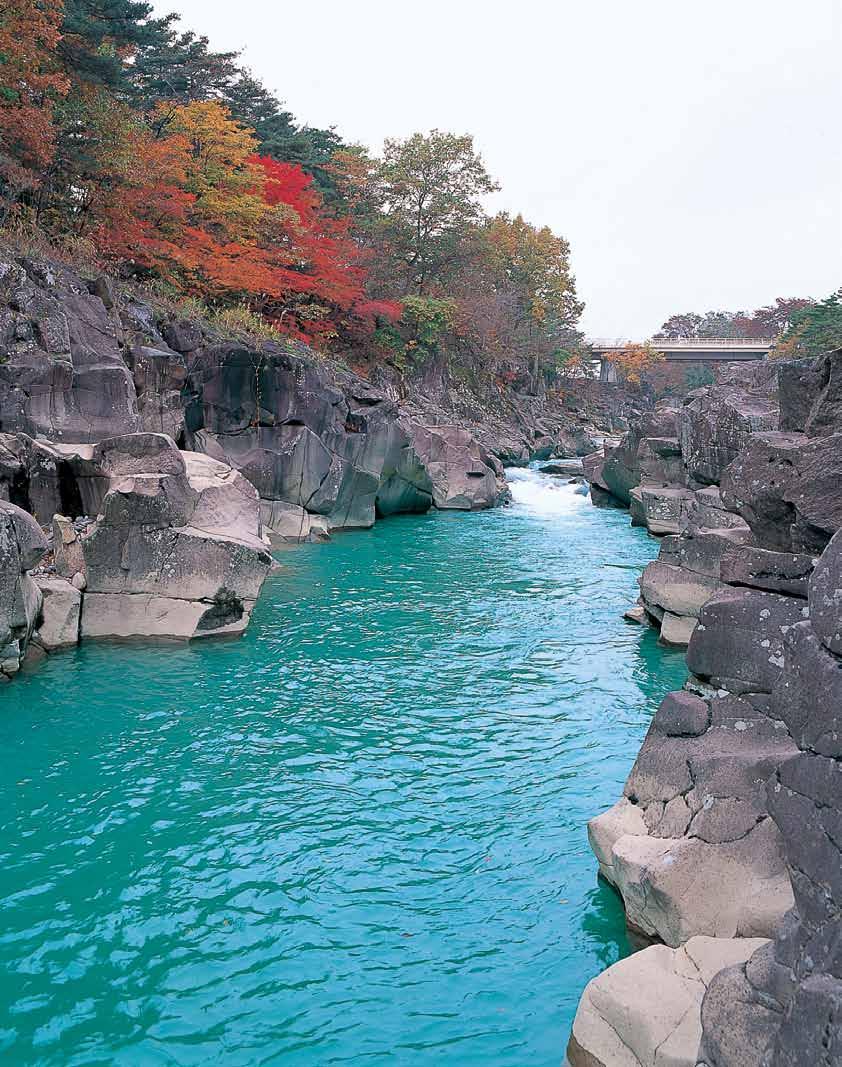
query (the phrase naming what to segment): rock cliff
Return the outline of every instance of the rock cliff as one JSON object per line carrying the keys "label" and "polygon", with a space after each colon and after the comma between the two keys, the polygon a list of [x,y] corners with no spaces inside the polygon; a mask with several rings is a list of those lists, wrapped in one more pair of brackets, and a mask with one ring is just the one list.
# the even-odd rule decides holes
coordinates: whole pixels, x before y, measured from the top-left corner
{"label": "rock cliff", "polygon": [[27,527],[42,549],[23,548],[24,519],[6,520],[4,565],[6,634],[3,674],[11,674],[26,652],[53,651],[84,637],[195,637],[239,632],[244,628],[270,563],[268,549],[285,543],[326,538],[335,530],[371,526],[378,517],[437,508],[471,510],[495,507],[509,498],[500,457],[523,462],[534,456],[589,451],[603,431],[624,424],[629,399],[615,389],[594,402],[592,417],[579,405],[492,393],[493,408],[471,391],[434,388],[424,379],[410,386],[379,370],[381,388],[295,342],[225,337],[206,320],[187,320],[102,276],[86,277],[62,264],[22,256],[0,250],[0,497],[35,518]]}
{"label": "rock cliff", "polygon": [[[631,926],[668,946],[645,949],[593,979],[581,1001],[567,1055],[573,1067],[634,1063],[680,1067],[828,1067],[842,1063],[842,730],[842,411],[839,404],[842,350],[818,361],[729,367],[715,385],[634,424],[621,443],[584,462],[593,486],[629,506],[634,520],[663,537],[659,558],[641,577],[641,606],[631,615],[659,626],[664,641],[687,645],[688,683],[659,706],[620,800],[588,826],[601,874],[619,890]],[[690,990],[687,960],[712,936],[714,968]],[[658,997],[646,992],[657,977]]]}

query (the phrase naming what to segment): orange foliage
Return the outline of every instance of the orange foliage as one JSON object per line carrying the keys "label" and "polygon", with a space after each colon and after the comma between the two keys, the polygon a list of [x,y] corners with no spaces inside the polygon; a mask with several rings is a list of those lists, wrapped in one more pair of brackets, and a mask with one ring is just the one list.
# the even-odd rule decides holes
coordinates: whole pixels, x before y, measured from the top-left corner
{"label": "orange foliage", "polygon": [[346,221],[328,214],[310,176],[298,166],[255,155],[254,134],[234,121],[223,106],[213,101],[190,103],[159,114],[153,126],[128,124],[121,158],[131,162],[119,169],[118,186],[95,209],[99,223],[96,236],[103,250],[117,260],[157,273],[184,291],[218,302],[236,299],[264,315],[284,333],[302,337],[332,336],[343,315],[368,323],[378,316],[399,316],[400,307],[364,300],[364,273]]}
{"label": "orange foliage", "polygon": [[614,366],[620,376],[633,385],[639,385],[643,374],[654,365],[664,359],[664,354],[648,343],[642,344],[630,344],[621,349],[607,353],[607,358]]}
{"label": "orange foliage", "polygon": [[62,14],[62,0],[4,0],[0,14],[0,156],[0,177],[17,184],[33,186],[38,184],[37,170],[51,163],[54,150],[53,101],[67,93],[70,84],[58,69],[55,54]]}

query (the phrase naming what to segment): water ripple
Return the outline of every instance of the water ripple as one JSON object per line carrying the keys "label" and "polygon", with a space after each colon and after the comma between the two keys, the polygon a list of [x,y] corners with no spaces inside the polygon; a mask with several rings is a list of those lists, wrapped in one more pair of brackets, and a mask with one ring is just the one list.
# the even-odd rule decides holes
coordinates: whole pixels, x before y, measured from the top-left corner
{"label": "water ripple", "polygon": [[636,752],[655,700],[684,677],[681,656],[658,649],[652,635],[621,624],[618,614],[636,594],[635,577],[657,547],[621,513],[593,510],[574,488],[530,472],[517,473],[512,508],[476,516],[445,514],[391,519],[368,531],[283,553],[243,641],[175,648],[93,645],[59,656],[2,691],[0,891],[5,917],[0,939],[0,1053],[4,1064],[229,1065],[451,1064],[505,1067],[558,1064],[579,992],[590,976],[626,951],[621,911],[611,891],[597,884],[584,830],[586,818],[613,800]]}

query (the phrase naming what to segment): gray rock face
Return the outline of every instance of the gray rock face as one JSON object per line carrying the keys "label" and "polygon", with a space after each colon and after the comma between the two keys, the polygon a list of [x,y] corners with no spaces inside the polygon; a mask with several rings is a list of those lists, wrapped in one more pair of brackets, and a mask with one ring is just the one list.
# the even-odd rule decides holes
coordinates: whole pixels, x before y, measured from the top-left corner
{"label": "gray rock face", "polygon": [[795,553],[779,553],[745,544],[732,546],[723,554],[720,565],[720,575],[724,583],[806,598],[809,579],[816,560],[811,554]]}
{"label": "gray rock face", "polygon": [[425,426],[411,423],[407,428],[411,438],[412,446],[428,475],[431,483],[433,504],[439,509],[480,510],[496,506],[509,498],[501,466],[498,461],[479,446],[467,432],[455,426]]}
{"label": "gray rock face", "polygon": [[772,943],[758,949],[748,960],[725,967],[712,978],[704,994],[700,1014],[703,1034],[698,1055],[699,1067],[714,1067],[729,1064],[745,1067],[761,1067],[768,1053],[770,1044],[781,1022],[782,1006],[774,997],[763,993],[760,1001],[760,987],[766,984],[769,968],[775,968]]}
{"label": "gray rock face", "polygon": [[161,434],[139,433],[104,440],[95,445],[55,445],[50,454],[64,472],[64,493],[73,496],[78,510],[97,519],[74,521],[57,513],[53,520],[53,578],[39,576],[36,583],[23,572],[35,566],[46,550],[46,540],[35,519],[11,503],[3,503],[7,616],[3,670],[12,672],[36,624],[38,645],[48,652],[75,642],[78,637],[195,637],[243,631],[271,561],[262,536],[259,499],[253,486],[238,472],[208,456],[179,451],[171,439]]}
{"label": "gray rock face", "polygon": [[191,384],[195,395],[187,418],[188,434],[197,449],[230,463],[250,480],[265,502],[289,504],[325,518],[328,529],[372,525],[377,514],[426,510],[432,505],[432,482],[410,441],[406,428],[397,419],[397,408],[381,394],[349,378],[344,391],[329,384],[321,371],[278,346],[266,346],[260,352],[232,344],[208,349],[197,355]]}
{"label": "gray rock face", "polygon": [[781,430],[803,432],[811,436],[822,436],[838,432],[842,422],[842,348],[816,359],[801,359],[780,364],[780,372]]}
{"label": "gray rock face", "polygon": [[820,553],[833,535],[842,525],[842,432],[809,439],[805,434],[773,432],[755,434],[723,475],[722,490],[726,504],[741,514],[751,529],[759,546],[781,552]]}
{"label": "gray rock face", "polygon": [[842,582],[840,578],[842,571],[842,535],[836,534],[818,561],[809,582],[810,619],[813,629],[826,648],[837,656],[842,656]]}
{"label": "gray rock face", "polygon": [[780,676],[784,663],[784,643],[787,633],[805,617],[806,609],[801,600],[749,589],[727,588],[712,597],[701,610],[698,624],[688,647],[686,664],[692,673],[718,687],[737,693],[771,693]]}
{"label": "gray rock face", "polygon": [[732,696],[701,697],[686,690],[668,695],[659,707],[624,789],[624,799],[589,824],[589,835],[603,874],[621,893],[630,925],[674,947],[699,934],[721,937],[772,936],[792,901],[779,835],[769,816],[765,783],[777,767],[797,751],[786,730],[768,715],[767,702]]}
{"label": "gray rock face", "polygon": [[654,487],[646,483],[632,488],[629,492],[629,501],[632,524],[644,526],[654,535],[678,534],[685,525],[688,512],[694,500],[693,491],[677,488]]}
{"label": "gray rock face", "polygon": [[81,616],[81,637],[128,637],[147,636],[189,638],[243,632],[271,562],[261,532],[259,501],[255,490],[242,475],[208,456],[181,452],[163,435],[141,434],[100,443],[91,459],[93,479],[108,481],[97,522],[81,541],[86,583]]}
{"label": "gray rock face", "polygon": [[822,369],[820,361],[813,358],[806,358],[783,362],[779,366],[778,382],[779,386],[780,420],[778,429],[784,432],[805,432],[812,408],[821,390]]}
{"label": "gray rock face", "polygon": [[12,503],[0,500],[0,678],[7,678],[18,671],[25,654],[41,609],[41,591],[27,572],[36,566],[46,552],[47,542],[39,526],[30,515]]}
{"label": "gray rock face", "polygon": [[0,354],[4,357],[0,365],[0,427],[5,432],[23,432],[33,437],[39,435],[58,441],[89,442],[117,432],[132,432],[140,428],[136,392],[130,371],[120,353],[121,327],[118,318],[70,272],[20,264],[4,256],[0,262]]}
{"label": "gray rock face", "polygon": [[[0,256],[0,494],[27,508],[45,525],[55,513],[71,514],[79,508],[65,497],[68,485],[86,485],[95,492],[81,504],[90,512],[96,502],[96,484],[82,481],[89,457],[82,446],[134,432],[163,433],[183,445],[235,467],[259,490],[268,517],[279,516],[278,541],[290,538],[289,507],[303,509],[310,517],[303,525],[316,530],[370,526],[378,515],[423,511],[434,505],[461,508],[483,507],[506,498],[498,463],[464,431],[453,427],[435,433],[431,451],[439,485],[434,495],[433,480],[411,444],[416,419],[401,423],[397,404],[356,376],[322,364],[303,345],[218,343],[200,325],[177,319],[163,321],[148,305],[121,295],[106,277],[86,282],[69,270]],[[594,447],[583,427],[571,426],[576,446]],[[547,438],[551,452],[559,446],[558,432]]]}
{"label": "gray rock face", "polygon": [[677,433],[677,407],[668,402],[645,414],[633,423],[618,445],[606,449],[600,476],[607,490],[620,501],[629,505],[631,490],[642,484],[664,487],[684,485],[684,472]]}
{"label": "gray rock face", "polygon": [[[744,544],[751,536],[748,528],[739,517],[722,510],[716,491],[709,488],[695,493],[679,490],[682,502],[678,536],[666,536],[662,541],[658,559],[646,567],[640,579],[641,595],[648,618],[660,627],[662,643],[686,647],[702,608],[708,599],[724,587],[720,572],[723,559]],[[707,528],[706,523],[722,524],[715,528]]]}
{"label": "gray rock face", "polygon": [[781,834],[794,896],[794,910],[769,949],[752,957],[743,969],[726,970],[707,991],[702,1010],[704,1034],[700,1061],[707,1067],[794,1067],[807,1063],[830,1067],[842,1062],[842,813],[842,660],[836,651],[836,601],[842,582],[838,535],[823,553],[809,582],[808,616],[788,631],[784,642],[783,669],[771,696],[770,713],[785,723],[799,750],[776,768],[767,785],[768,808]]}
{"label": "gray rock face", "polygon": [[690,396],[678,416],[678,432],[683,460],[689,477],[700,484],[718,484],[725,469],[733,460],[752,434],[760,431],[778,429],[777,377],[774,365],[761,362],[744,366],[728,365],[718,376],[717,384]]}
{"label": "gray rock face", "polygon": [[184,407],[182,393],[187,377],[187,361],[183,355],[165,346],[158,347],[136,344],[128,347],[126,351],[126,362],[132,372],[137,397],[139,429],[168,435],[177,441],[183,435],[185,426]]}
{"label": "gray rock face", "polygon": [[[642,972],[596,1005],[589,993],[582,1000],[583,1042],[574,1029],[569,1055],[573,1064],[628,1063],[689,1063],[704,1067],[836,1067],[842,1060],[842,626],[842,465],[841,352],[820,360],[728,370],[712,389],[692,395],[677,418],[686,478],[671,485],[677,499],[706,481],[681,508],[677,533],[664,537],[658,559],[640,578],[644,612],[677,640],[699,617],[688,643],[688,690],[668,696],[654,718],[620,801],[589,824],[589,836],[602,873],[621,893],[630,925],[675,947],[700,934],[719,938],[767,936],[770,944],[709,976],[701,1009],[701,1042],[696,1058],[670,1044],[676,1029],[654,1053],[645,1040],[662,1001],[643,1007]],[[626,489],[634,513],[645,522],[644,496],[650,488],[642,474],[638,486]],[[597,479],[613,461],[586,460]]]}

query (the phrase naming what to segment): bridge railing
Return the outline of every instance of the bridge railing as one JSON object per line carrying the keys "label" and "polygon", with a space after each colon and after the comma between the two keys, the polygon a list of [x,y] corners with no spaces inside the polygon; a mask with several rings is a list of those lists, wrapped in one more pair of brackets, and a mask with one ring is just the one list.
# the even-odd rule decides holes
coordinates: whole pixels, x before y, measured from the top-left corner
{"label": "bridge railing", "polygon": [[695,349],[706,348],[736,348],[743,347],[770,348],[773,342],[773,338],[752,338],[714,337],[692,338],[671,338],[655,336],[644,341],[627,338],[590,338],[588,342],[594,349],[611,350],[621,349],[630,345],[643,344],[650,344],[656,348],[660,345],[664,347],[675,348],[683,347]]}

